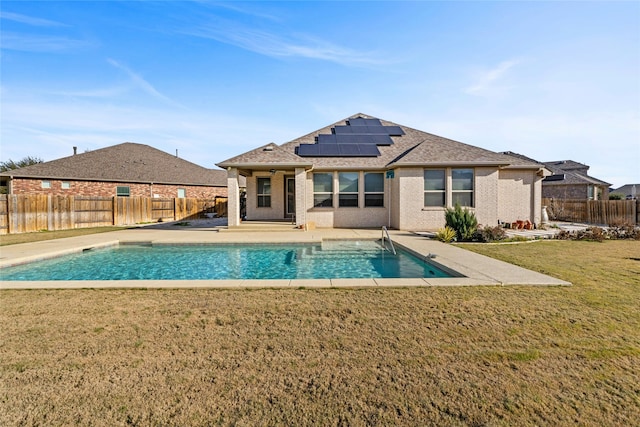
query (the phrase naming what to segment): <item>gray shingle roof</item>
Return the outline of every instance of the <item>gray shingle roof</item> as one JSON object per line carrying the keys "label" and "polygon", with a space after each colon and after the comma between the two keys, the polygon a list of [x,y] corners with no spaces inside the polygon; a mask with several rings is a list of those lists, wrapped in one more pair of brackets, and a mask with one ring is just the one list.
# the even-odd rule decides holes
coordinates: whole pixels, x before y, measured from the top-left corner
{"label": "gray shingle roof", "polygon": [[208,186],[227,186],[227,171],[208,169],[149,146],[141,144],[127,142],[112,146],[25,167],[1,173],[2,176],[7,176],[31,178],[81,180],[120,182],[168,184]]}
{"label": "gray shingle roof", "polygon": [[544,185],[571,185],[582,184],[593,185],[610,186],[611,184],[590,176],[586,172],[589,168],[589,166],[573,161],[569,160],[567,161],[560,161],[544,162],[546,168],[552,171],[554,175],[564,175],[564,179],[552,181],[544,181]]}
{"label": "gray shingle roof", "polygon": [[[264,151],[265,146],[218,163],[220,167],[256,168],[259,164],[278,165],[312,165],[317,169],[381,169],[405,166],[482,165],[490,165],[512,167],[538,168],[543,166],[536,162],[509,156],[449,139],[380,119],[383,126],[398,126],[406,133],[401,136],[392,136],[393,144],[389,146],[378,146],[381,155],[377,157],[301,157],[296,154],[296,148],[301,144],[313,144],[318,134],[331,134],[332,127],[346,125],[347,118],[278,146],[274,144],[272,151]],[[357,114],[350,117],[372,117],[362,114]]]}
{"label": "gray shingle roof", "polygon": [[[570,185],[581,184],[602,185],[607,186],[611,184],[589,176],[586,173],[590,166],[570,160],[564,160],[562,161],[556,161],[544,162],[541,164],[553,174],[553,175],[560,176],[564,175],[564,179],[553,180],[553,178],[548,180],[543,181],[545,185]],[[512,152],[504,152],[504,154],[534,162],[536,161],[523,155]]]}
{"label": "gray shingle roof", "polygon": [[[612,190],[612,193],[618,193],[623,194],[627,197],[636,197],[640,196],[640,184],[627,184],[614,190]],[[635,190],[634,192],[634,188],[635,186]]]}

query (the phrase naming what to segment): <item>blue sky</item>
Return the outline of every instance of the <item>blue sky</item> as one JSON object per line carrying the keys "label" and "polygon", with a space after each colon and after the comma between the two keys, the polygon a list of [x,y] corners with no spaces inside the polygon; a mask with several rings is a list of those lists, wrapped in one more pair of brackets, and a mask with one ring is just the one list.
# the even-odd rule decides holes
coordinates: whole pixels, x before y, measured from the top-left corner
{"label": "blue sky", "polygon": [[51,160],[72,154],[73,145],[81,152],[129,141],[147,144],[206,167],[269,142],[280,144],[359,112],[495,151],[514,151],[542,161],[570,159],[591,165],[590,174],[615,186],[640,182],[640,2],[367,2],[41,1],[2,1],[0,5],[1,43],[0,108],[0,160],[35,156]]}

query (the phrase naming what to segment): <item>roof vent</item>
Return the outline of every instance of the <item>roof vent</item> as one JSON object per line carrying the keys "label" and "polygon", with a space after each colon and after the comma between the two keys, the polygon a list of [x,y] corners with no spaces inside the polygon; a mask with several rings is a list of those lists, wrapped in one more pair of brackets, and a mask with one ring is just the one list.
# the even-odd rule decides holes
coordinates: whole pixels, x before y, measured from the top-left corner
{"label": "roof vent", "polygon": [[274,147],[273,143],[271,143],[266,146],[265,145],[264,151],[273,151],[274,149]]}

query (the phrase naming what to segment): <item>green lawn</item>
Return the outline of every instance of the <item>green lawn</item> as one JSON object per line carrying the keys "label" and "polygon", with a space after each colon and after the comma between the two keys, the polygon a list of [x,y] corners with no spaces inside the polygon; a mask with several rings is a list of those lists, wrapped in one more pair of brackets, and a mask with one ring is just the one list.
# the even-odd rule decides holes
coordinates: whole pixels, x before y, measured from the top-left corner
{"label": "green lawn", "polygon": [[475,426],[580,425],[629,426],[640,418],[640,241],[579,242],[544,241],[518,244],[460,246],[573,282],[572,287],[538,287],[532,286],[363,289],[159,290],[8,290],[0,292],[0,425],[398,425]]}

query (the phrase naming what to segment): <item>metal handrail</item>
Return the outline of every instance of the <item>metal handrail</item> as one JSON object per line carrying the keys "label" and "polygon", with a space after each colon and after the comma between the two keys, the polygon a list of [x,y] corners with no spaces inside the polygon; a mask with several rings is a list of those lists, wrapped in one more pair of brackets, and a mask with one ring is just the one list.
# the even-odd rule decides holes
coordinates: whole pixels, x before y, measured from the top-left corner
{"label": "metal handrail", "polygon": [[385,249],[386,249],[386,247],[384,243],[385,239],[385,233],[387,239],[390,243],[391,248],[391,252],[395,255],[396,255],[396,251],[394,246],[387,229],[386,226],[382,226],[382,244]]}

